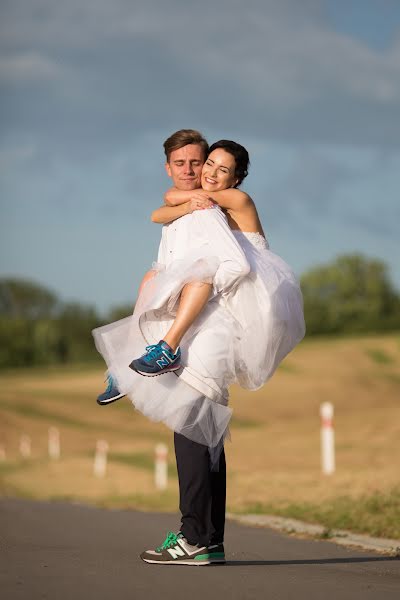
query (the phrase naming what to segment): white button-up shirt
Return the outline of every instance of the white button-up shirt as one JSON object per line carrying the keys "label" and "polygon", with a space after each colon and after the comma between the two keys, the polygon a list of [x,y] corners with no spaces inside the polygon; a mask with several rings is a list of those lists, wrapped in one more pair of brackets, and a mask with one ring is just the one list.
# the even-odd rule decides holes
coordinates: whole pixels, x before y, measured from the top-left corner
{"label": "white button-up shirt", "polygon": [[214,293],[223,295],[233,289],[240,279],[249,273],[250,266],[241,247],[232,233],[224,214],[219,207],[195,211],[163,226],[158,255],[158,263],[168,268],[173,261],[187,259],[193,253],[199,254],[199,249],[204,257],[215,256],[220,263],[213,281]]}

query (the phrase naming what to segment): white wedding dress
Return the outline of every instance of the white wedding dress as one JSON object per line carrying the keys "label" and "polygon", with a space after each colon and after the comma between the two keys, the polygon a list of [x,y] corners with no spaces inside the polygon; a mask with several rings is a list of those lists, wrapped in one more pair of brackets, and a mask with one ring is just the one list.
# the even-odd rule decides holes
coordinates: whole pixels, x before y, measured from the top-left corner
{"label": "white wedding dress", "polygon": [[[228,387],[235,382],[248,389],[259,389],[273,373],[281,361],[303,337],[305,332],[302,297],[299,285],[290,267],[279,257],[271,252],[265,239],[260,234],[231,231],[220,208],[193,212],[163,229],[161,263],[156,264],[157,275],[146,284],[131,316],[93,331],[96,344],[120,390],[129,396],[135,408],[154,421],[161,421],[173,430],[214,449],[227,434],[232,411],[228,405]],[[146,345],[157,343],[165,334],[173,320],[181,290],[187,282],[206,281],[213,283],[213,295],[181,342],[182,369],[155,377],[143,377],[129,368],[130,362],[144,352]]]}

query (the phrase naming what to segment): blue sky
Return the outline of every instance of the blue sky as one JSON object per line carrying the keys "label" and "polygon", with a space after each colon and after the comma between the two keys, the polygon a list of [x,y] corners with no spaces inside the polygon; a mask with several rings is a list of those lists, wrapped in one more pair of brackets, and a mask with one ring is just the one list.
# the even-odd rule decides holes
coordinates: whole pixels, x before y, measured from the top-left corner
{"label": "blue sky", "polygon": [[211,142],[226,137],[243,143],[250,152],[252,168],[243,188],[254,197],[272,247],[300,274],[315,265],[330,261],[340,253],[359,251],[387,262],[393,282],[400,288],[399,244],[400,202],[400,2],[393,0],[248,0],[204,0],[197,5],[179,0],[107,1],[6,0],[0,7],[0,85],[1,89],[0,192],[1,227],[0,274],[30,278],[52,288],[65,300],[75,299],[96,305],[100,310],[133,301],[140,278],[155,258],[161,229],[148,218],[169,184],[163,166],[162,141],[175,130],[184,127],[200,129]]}

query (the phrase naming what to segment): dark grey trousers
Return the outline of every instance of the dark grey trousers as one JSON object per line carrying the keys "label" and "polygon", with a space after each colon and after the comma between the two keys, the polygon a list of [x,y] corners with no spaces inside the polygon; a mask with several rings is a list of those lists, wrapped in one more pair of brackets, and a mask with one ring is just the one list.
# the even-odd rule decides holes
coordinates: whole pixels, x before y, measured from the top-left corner
{"label": "dark grey trousers", "polygon": [[224,538],[226,502],[226,466],[224,449],[222,448],[219,458],[218,471],[212,470],[209,447],[190,440],[181,434],[174,433],[175,450],[179,481],[180,504],[181,518],[182,525],[180,530],[191,545],[198,544],[202,546],[206,546],[223,542]]}

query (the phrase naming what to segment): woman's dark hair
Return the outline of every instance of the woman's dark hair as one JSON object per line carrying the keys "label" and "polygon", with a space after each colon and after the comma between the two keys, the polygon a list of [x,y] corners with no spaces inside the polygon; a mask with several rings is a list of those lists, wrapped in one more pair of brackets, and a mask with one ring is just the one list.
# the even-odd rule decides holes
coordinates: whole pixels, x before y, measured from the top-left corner
{"label": "woman's dark hair", "polygon": [[235,176],[238,180],[234,187],[238,187],[244,179],[248,174],[248,169],[250,164],[249,155],[246,149],[241,145],[231,140],[219,140],[210,146],[209,151],[209,155],[214,149],[220,148],[231,154],[235,160]]}

